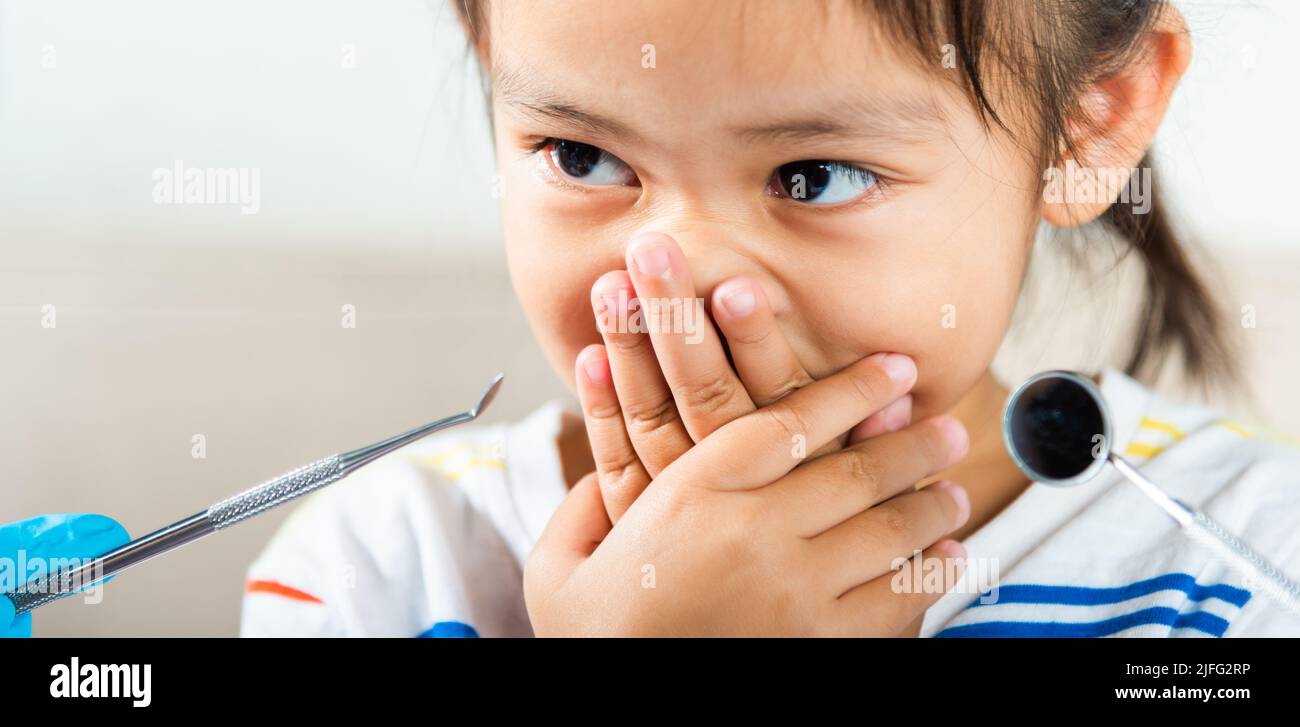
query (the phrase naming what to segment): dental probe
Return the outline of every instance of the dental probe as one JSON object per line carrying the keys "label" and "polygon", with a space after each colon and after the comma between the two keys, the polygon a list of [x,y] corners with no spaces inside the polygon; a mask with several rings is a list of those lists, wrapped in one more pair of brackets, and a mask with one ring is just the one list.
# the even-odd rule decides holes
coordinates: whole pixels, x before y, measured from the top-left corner
{"label": "dental probe", "polygon": [[128,568],[278,507],[289,501],[325,487],[346,477],[375,459],[435,432],[476,419],[493,400],[504,377],[497,373],[471,409],[354,450],[329,456],[294,470],[212,505],[205,510],[129,542],[76,567],[57,571],[30,580],[17,590],[4,594],[13,602],[17,616],[80,591]]}

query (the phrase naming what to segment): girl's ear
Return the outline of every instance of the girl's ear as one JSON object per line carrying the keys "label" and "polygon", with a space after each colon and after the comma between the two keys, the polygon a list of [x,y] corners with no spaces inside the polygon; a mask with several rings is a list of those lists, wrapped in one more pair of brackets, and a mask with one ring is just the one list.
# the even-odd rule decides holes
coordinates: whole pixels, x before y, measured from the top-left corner
{"label": "girl's ear", "polygon": [[[1192,43],[1181,13],[1169,4],[1165,4],[1128,63],[1116,74],[1085,89],[1083,108],[1089,119],[1076,129],[1075,159],[1058,159],[1058,169],[1045,172],[1043,219],[1053,225],[1064,228],[1095,220],[1114,203],[1146,153],[1166,112],[1173,93],[1191,60]],[[1140,174],[1149,175],[1151,170],[1140,170]]]}

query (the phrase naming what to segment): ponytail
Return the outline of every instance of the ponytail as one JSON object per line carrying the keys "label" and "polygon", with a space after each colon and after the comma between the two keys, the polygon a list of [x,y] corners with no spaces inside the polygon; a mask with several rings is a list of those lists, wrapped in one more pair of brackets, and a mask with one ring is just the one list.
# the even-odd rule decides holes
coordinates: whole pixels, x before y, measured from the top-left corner
{"label": "ponytail", "polygon": [[[1153,192],[1149,199],[1150,208],[1138,213],[1128,202],[1115,202],[1101,218],[1102,225],[1140,257],[1144,269],[1141,302],[1137,311],[1138,334],[1124,366],[1126,372],[1136,377],[1154,376],[1168,357],[1177,357],[1187,378],[1204,382],[1221,378],[1234,379],[1237,373],[1237,364],[1227,344],[1227,328],[1224,315],[1205,281],[1176,235],[1160,195]],[[1152,169],[1149,155],[1142,159],[1138,174]]]}

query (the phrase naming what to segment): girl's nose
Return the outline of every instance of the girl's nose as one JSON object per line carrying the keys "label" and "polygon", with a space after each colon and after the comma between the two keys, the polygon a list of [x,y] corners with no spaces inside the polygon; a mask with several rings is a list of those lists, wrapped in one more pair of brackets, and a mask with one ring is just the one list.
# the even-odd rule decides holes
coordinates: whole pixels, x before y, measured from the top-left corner
{"label": "girl's nose", "polygon": [[693,284],[695,295],[707,301],[714,288],[725,279],[741,274],[753,276],[759,272],[757,264],[745,254],[745,247],[738,241],[710,228],[697,226],[689,229],[656,226],[637,232],[629,238],[626,248],[628,265],[637,265],[643,274],[660,274],[659,270],[678,277],[687,277]]}

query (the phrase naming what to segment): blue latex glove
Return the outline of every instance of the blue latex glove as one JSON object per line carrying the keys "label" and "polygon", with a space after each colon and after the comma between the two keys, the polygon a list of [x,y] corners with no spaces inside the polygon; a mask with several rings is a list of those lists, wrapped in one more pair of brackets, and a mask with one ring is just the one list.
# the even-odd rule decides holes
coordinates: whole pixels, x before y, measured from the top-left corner
{"label": "blue latex glove", "polygon": [[[89,558],[100,555],[129,541],[127,531],[113,519],[97,514],[49,514],[11,523],[0,525],[0,570],[10,579],[26,577],[16,573],[19,551],[26,551],[26,559]],[[12,601],[0,595],[0,637],[29,637],[31,633],[31,613],[15,617]]]}

